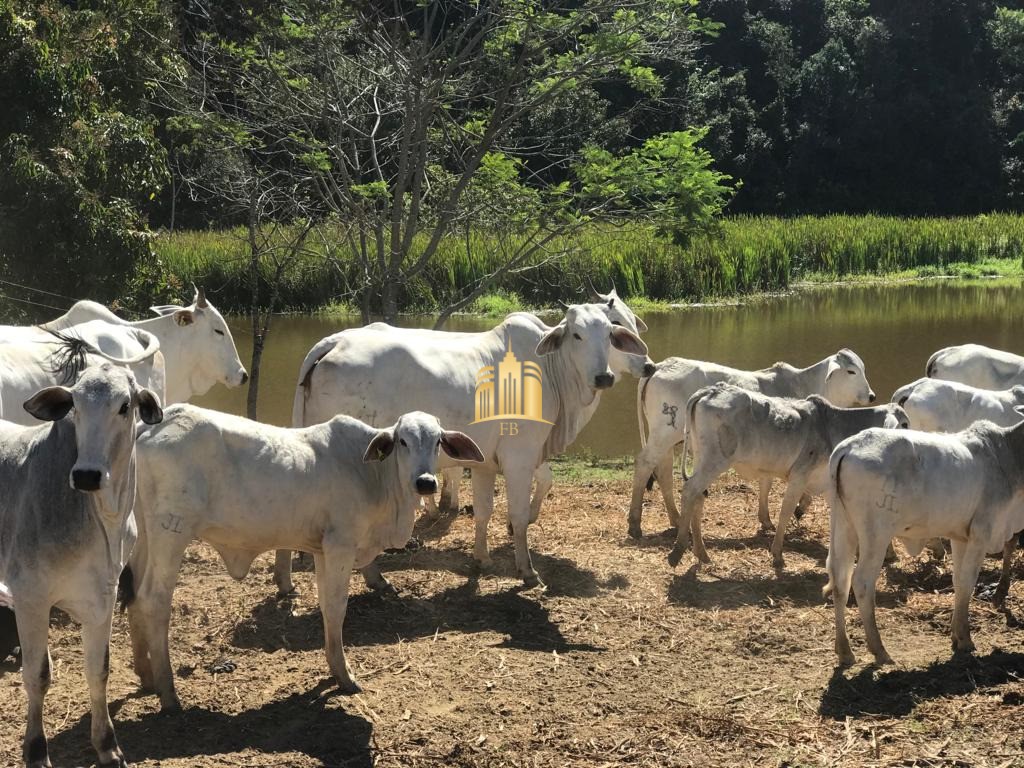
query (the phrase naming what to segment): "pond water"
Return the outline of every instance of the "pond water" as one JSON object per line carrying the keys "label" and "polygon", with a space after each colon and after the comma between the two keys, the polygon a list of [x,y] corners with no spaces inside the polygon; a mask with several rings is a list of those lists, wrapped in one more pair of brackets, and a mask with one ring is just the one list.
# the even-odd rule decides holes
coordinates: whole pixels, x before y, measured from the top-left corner
{"label": "pond water", "polygon": [[[1024,354],[1021,317],[1024,281],[933,281],[892,284],[854,284],[801,290],[791,294],[762,298],[737,306],[697,306],[642,314],[650,332],[643,334],[655,362],[672,355],[719,362],[741,368],[762,368],[782,359],[796,366],[808,366],[847,345],[865,360],[868,379],[881,400],[886,402],[896,388],[923,375],[926,359],[940,347],[972,341]],[[357,317],[275,316],[264,357],[258,416],[260,420],[288,426],[298,367],[314,342],[343,328],[360,324]],[[636,381],[627,378],[605,393],[595,416],[571,448],[571,452],[608,456],[632,455],[640,448],[636,417]],[[234,413],[245,413],[245,388],[230,390],[218,385],[196,403]],[[242,361],[249,365],[252,335],[244,318],[229,318]],[[499,321],[493,318],[459,317],[452,320],[448,330],[475,331],[490,329]],[[431,317],[405,317],[401,325],[430,327]],[[555,323],[558,315],[545,315],[546,322]]]}

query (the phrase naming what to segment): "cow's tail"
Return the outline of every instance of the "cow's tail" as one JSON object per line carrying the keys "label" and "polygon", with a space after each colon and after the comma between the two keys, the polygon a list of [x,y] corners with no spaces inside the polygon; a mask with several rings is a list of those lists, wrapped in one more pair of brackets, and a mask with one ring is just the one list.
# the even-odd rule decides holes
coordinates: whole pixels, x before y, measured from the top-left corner
{"label": "cow's tail", "polygon": [[914,389],[921,383],[920,379],[897,389],[893,394],[891,401],[902,407],[913,393]]}
{"label": "cow's tail", "polygon": [[939,357],[944,350],[939,350],[932,354],[929,358],[926,364],[926,372],[925,370],[926,377],[933,378],[935,377],[935,370]]}
{"label": "cow's tail", "polygon": [[135,576],[130,561],[123,568],[119,576],[118,582],[117,599],[121,609],[123,611],[133,603],[136,597],[135,582]]}
{"label": "cow's tail", "polygon": [[713,391],[715,387],[706,387],[699,390],[692,395],[686,403],[684,417],[684,431],[682,445],[682,477],[684,481],[688,481],[690,477],[687,472],[687,461],[689,437],[693,421],[695,408],[698,402]]}
{"label": "cow's tail", "polygon": [[338,343],[337,335],[324,338],[315,344],[307,354],[300,368],[296,389],[293,402],[292,427],[306,427],[306,408],[309,397],[313,374],[318,364]]}
{"label": "cow's tail", "polygon": [[[842,484],[841,471],[842,464],[848,453],[849,448],[842,442],[832,454],[829,461],[828,501],[830,506],[830,545],[826,565],[827,581],[821,591],[824,598],[833,592],[836,568],[852,568],[857,549],[856,534],[846,508]],[[837,599],[845,600],[847,596],[837,596]]]}

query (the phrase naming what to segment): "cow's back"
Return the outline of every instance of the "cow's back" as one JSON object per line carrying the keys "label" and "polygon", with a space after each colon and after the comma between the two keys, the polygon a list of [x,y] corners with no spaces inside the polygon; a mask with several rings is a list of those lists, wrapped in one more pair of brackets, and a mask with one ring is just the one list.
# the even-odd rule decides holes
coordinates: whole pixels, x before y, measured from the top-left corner
{"label": "cow's back", "polygon": [[724,382],[751,391],[759,391],[759,380],[755,373],[725,366],[710,362],[693,360],[679,357],[671,357],[659,363],[657,369],[648,386],[648,393],[652,403],[668,402],[685,404],[697,391],[705,387]]}
{"label": "cow's back", "polygon": [[926,373],[930,377],[959,382],[983,389],[1000,390],[1009,388],[1017,384],[1024,384],[1024,357],[1008,352],[976,344],[966,344],[942,349],[929,360]]}

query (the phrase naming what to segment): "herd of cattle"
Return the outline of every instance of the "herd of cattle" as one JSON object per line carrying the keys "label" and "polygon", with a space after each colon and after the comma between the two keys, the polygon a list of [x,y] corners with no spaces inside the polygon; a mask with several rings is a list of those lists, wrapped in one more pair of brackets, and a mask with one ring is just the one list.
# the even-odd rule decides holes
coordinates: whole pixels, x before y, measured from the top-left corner
{"label": "herd of cattle", "polygon": [[[548,458],[567,449],[594,413],[603,391],[627,374],[639,379],[637,405],[643,447],[636,459],[627,533],[639,538],[644,493],[657,479],[677,538],[667,560],[675,567],[690,547],[701,562],[709,559],[700,531],[707,488],[729,467],[760,483],[759,520],[769,530],[768,492],[774,477],[787,482],[770,554],[781,568],[784,530],[815,493],[825,495],[831,507],[828,583],[835,607],[836,651],[842,664],[854,662],[845,627],[846,602],[852,585],[870,650],[878,664],[889,661],[875,623],[873,590],[894,537],[915,555],[927,544],[942,555],[941,538],[951,541],[955,598],[952,633],[954,651],[970,651],[968,606],[984,555],[1003,550],[1004,570],[998,595],[1005,598],[1014,533],[1024,528],[1024,358],[976,345],[949,347],[931,356],[924,378],[897,390],[890,404],[875,406],[862,358],[846,348],[802,370],[783,363],[755,372],[674,357],[654,365],[640,336],[647,329],[617,294],[591,290],[590,302],[566,307],[564,319],[550,327],[532,314],[514,313],[487,333],[457,333],[400,329],[379,323],[334,334],[314,345],[298,372],[291,428],[276,427],[185,404],[217,383],[238,387],[248,379],[224,319],[199,290],[191,307],[156,307],[157,318],[129,324],[95,302],[80,302],[61,318],[39,327],[0,327],[0,533],[0,657],[19,647],[28,709],[23,755],[28,766],[49,766],[41,706],[50,681],[49,612],[56,605],[80,623],[92,714],[91,739],[101,765],[125,765],[105,701],[111,624],[118,589],[127,607],[135,672],[166,710],[180,707],[167,648],[172,597],[186,546],[197,538],[218,550],[232,578],[243,579],[257,555],[276,548],[275,581],[281,592],[291,591],[291,550],[313,553],[329,669],[345,692],[359,690],[347,665],[341,635],[353,568],[376,590],[392,589],[373,561],[385,549],[406,545],[420,504],[458,507],[457,487],[464,468],[471,468],[476,560],[488,566],[487,527],[493,510],[496,474],[504,475],[517,572],[528,586],[541,584],[530,558],[527,533],[553,483]],[[473,417],[479,371],[508,352],[535,359],[541,375],[543,420],[519,420],[514,431]],[[680,508],[672,495],[674,452],[681,444],[684,459]]]}

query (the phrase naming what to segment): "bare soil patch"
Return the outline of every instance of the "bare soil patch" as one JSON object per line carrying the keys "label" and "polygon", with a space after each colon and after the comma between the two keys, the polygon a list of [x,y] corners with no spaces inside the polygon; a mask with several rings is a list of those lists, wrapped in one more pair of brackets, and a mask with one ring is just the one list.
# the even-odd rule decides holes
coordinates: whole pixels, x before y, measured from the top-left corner
{"label": "bare soil patch", "polygon": [[[138,693],[124,616],[115,618],[109,693],[120,743],[133,764],[141,766],[603,766],[814,765],[1024,766],[1024,634],[981,598],[971,603],[977,653],[972,659],[951,659],[948,631],[953,596],[948,565],[904,558],[883,573],[878,622],[896,667],[868,667],[860,623],[850,608],[852,640],[862,664],[841,673],[834,671],[832,608],[821,599],[828,519],[820,501],[788,535],[784,571],[771,568],[767,536],[758,533],[755,490],[733,479],[714,488],[706,507],[705,534],[713,564],[696,568],[691,555],[673,572],[664,559],[672,544],[659,498],[645,509],[646,538],[635,543],[625,535],[630,483],[625,475],[557,485],[531,535],[535,566],[548,585],[546,591],[520,589],[501,513],[490,525],[496,573],[477,576],[472,559],[472,519],[453,515],[420,532],[422,548],[384,557],[384,570],[401,594],[379,598],[356,575],[343,638],[363,694],[340,696],[327,674],[313,574],[300,568],[294,600],[277,601],[270,577],[271,555],[261,558],[243,584],[231,581],[213,550],[198,544],[190,548],[175,597],[170,650],[185,711],[161,716],[155,697]],[[46,703],[46,722],[55,766],[93,764],[78,628],[58,616],[50,627],[55,679]],[[10,661],[0,667],[0,765],[18,764],[25,712],[20,675]],[[996,580],[999,559],[989,559],[981,581]],[[238,665],[232,673],[210,671],[223,656]],[[1020,611],[1024,590],[1015,584],[1008,605]]]}

